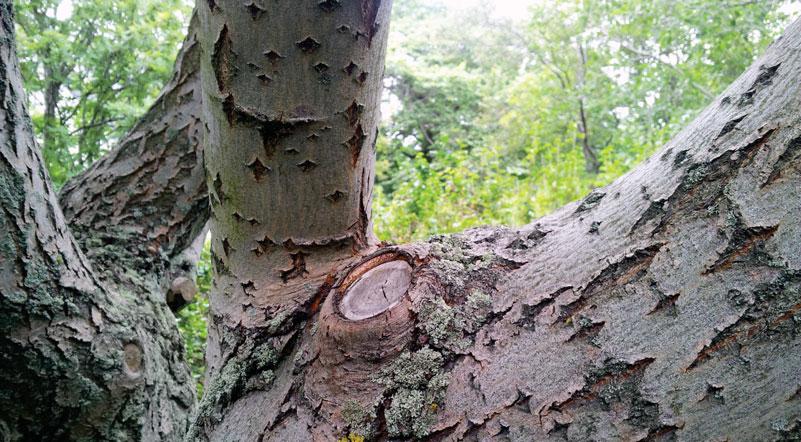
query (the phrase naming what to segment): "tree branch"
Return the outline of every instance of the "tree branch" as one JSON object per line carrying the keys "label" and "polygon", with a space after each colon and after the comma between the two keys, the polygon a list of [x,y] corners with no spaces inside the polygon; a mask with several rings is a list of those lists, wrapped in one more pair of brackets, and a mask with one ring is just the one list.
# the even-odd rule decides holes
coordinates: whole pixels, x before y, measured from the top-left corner
{"label": "tree branch", "polygon": [[244,340],[266,327],[277,333],[308,313],[308,309],[332,275],[375,247],[376,241],[372,231],[371,208],[377,128],[391,0],[364,0],[356,2],[317,1],[298,6],[271,6],[267,11],[256,2],[243,3],[231,1],[201,2],[198,7],[202,22],[204,115],[208,126],[206,164],[213,214],[211,226],[215,279],[207,355],[209,388],[192,431],[192,437],[223,438],[227,430],[216,426],[219,408],[232,399],[215,386],[226,378],[222,365],[239,358],[226,339]]}
{"label": "tree branch", "polygon": [[[199,70],[199,47],[196,41],[196,19],[192,19],[187,37],[177,59],[173,77],[150,109],[113,150],[86,171],[72,179],[63,187],[60,197],[62,209],[77,238],[96,268],[108,280],[126,285],[132,284],[152,290],[156,287],[165,294],[176,277],[194,278],[194,262],[188,262],[181,255],[201,233],[209,217],[201,140],[201,100]],[[135,270],[121,273],[120,268]]]}
{"label": "tree branch", "polygon": [[[678,67],[670,63],[666,62],[659,57],[649,53],[637,49],[621,43],[621,49],[640,57],[650,59],[660,64],[677,73],[682,78],[686,77],[685,73],[681,71]],[[693,81],[689,81],[690,85],[700,92],[707,100],[712,100],[715,96],[704,87]]]}
{"label": "tree branch", "polygon": [[180,356],[182,349],[175,325],[161,297],[155,299],[147,294],[132,298],[133,286],[117,291],[102,282],[75,242],[59,207],[39,150],[35,144],[30,119],[24,106],[25,101],[16,53],[12,7],[10,0],[0,0],[0,318],[0,433],[5,440],[179,440],[194,402],[191,378]]}

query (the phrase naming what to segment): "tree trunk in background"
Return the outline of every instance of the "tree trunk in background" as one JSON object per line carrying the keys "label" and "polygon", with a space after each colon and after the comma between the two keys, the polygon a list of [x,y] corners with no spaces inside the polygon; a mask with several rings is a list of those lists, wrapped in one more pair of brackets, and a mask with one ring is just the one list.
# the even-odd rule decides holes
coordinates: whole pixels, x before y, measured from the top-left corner
{"label": "tree trunk in background", "polygon": [[[350,435],[373,439],[490,440],[764,440],[797,438],[801,432],[801,166],[801,22],[794,23],[757,63],[668,145],[626,177],[522,229],[482,228],[407,246],[371,248],[369,213],[372,133],[375,129],[382,59],[389,3],[375,1],[245,2],[220,0],[200,3],[205,116],[209,131],[206,164],[212,200],[216,286],[212,295],[207,390],[189,437],[194,440],[332,440]],[[353,151],[352,135],[368,144]],[[353,81],[362,70],[368,73],[364,82]]]}
{"label": "tree trunk in background", "polygon": [[[42,138],[42,151],[52,150],[54,148],[53,143],[53,138],[52,129],[55,125],[57,108],[56,109],[59,98],[59,92],[61,84],[54,79],[48,82],[44,96],[45,103],[44,120]],[[46,67],[45,70],[45,76],[48,78],[53,78],[55,74],[52,70]]]}
{"label": "tree trunk in background", "polygon": [[579,116],[577,124],[585,163],[585,170],[591,174],[598,174],[600,167],[600,163],[598,159],[598,155],[592,144],[589,131],[587,114],[585,108],[585,81],[587,58],[585,49],[582,42],[578,42],[576,47],[578,64],[576,71],[576,86],[578,94]]}
{"label": "tree trunk in background", "polygon": [[182,356],[183,348],[174,319],[165,302],[165,289],[178,272],[191,270],[178,259],[201,231],[208,217],[204,177],[198,140],[200,100],[197,46],[192,29],[178,59],[175,76],[157,102],[118,148],[88,171],[63,187],[60,209],[33,136],[26,109],[14,44],[11,2],[0,0],[0,64],[3,126],[0,130],[0,367],[0,440],[181,440],[195,404],[193,382]]}

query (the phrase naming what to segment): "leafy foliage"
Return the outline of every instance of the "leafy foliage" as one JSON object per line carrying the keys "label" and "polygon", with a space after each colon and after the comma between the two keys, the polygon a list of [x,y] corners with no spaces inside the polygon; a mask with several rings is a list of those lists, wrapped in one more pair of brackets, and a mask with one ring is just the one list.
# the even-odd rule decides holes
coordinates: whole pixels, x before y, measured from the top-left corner
{"label": "leafy foliage", "polygon": [[202,397],[204,378],[205,364],[204,355],[206,344],[209,301],[208,296],[212,286],[213,276],[210,247],[210,242],[208,239],[204,244],[198,264],[196,284],[197,282],[198,292],[194,301],[178,312],[177,318],[179,327],[185,343],[186,353],[186,359],[189,364],[196,383],[198,397]]}
{"label": "leafy foliage", "polygon": [[401,2],[393,22],[387,70],[392,113],[378,143],[379,154],[375,208],[377,232],[383,239],[403,241],[489,223],[524,224],[621,176],[670,138],[745,69],[790,20],[780,9],[792,1],[743,2],[707,0],[566,0],[534,3],[525,24],[492,18],[486,9],[457,13],[433,2],[406,1]]}
{"label": "leafy foliage", "polygon": [[32,119],[53,181],[58,186],[93,163],[121,136],[131,127],[155,98],[170,74],[188,20],[190,9],[186,0],[28,0],[16,4],[20,63],[32,110]]}

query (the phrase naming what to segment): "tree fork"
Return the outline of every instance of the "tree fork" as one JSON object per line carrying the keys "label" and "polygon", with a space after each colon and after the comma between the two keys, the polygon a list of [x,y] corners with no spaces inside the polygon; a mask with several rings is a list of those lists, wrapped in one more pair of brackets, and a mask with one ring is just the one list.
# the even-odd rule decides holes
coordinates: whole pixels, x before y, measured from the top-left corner
{"label": "tree fork", "polygon": [[[325,20],[339,22],[334,29],[367,45],[367,52],[384,43],[388,5],[371,2],[314,1],[307,4],[201,1],[207,21],[203,31],[204,95],[213,99],[204,110],[217,154],[206,166],[221,173],[208,178],[217,230],[226,234],[215,241],[217,278],[210,329],[208,388],[189,438],[217,440],[331,440],[351,433],[376,439],[484,440],[703,439],[784,440],[801,433],[801,329],[801,219],[801,118],[800,114],[801,22],[796,22],[753,66],[668,145],[625,177],[522,229],[481,228],[412,245],[375,250],[369,231],[369,192],[361,192],[371,173],[343,182],[357,185],[358,201],[329,216],[310,215],[270,198],[292,194],[291,185],[315,195],[330,178],[285,181],[266,197],[259,187],[272,173],[298,170],[311,175],[322,164],[309,155],[293,164],[280,155],[317,153],[297,138],[320,124],[321,108],[303,112],[274,104],[269,95],[249,98],[242,57],[255,50],[273,66],[288,60],[292,73],[303,74],[300,57],[321,54],[328,40],[313,34]],[[173,339],[159,340],[167,325],[162,304],[98,288],[98,279],[71,239],[53,198],[20,101],[21,83],[14,63],[9,2],[0,0],[2,19],[4,143],[0,144],[0,183],[4,183],[0,256],[2,391],[2,434],[13,438],[94,438],[176,439],[191,404],[182,362],[159,359],[179,353]],[[282,104],[297,106],[291,97],[319,98],[316,92],[301,93],[327,70],[315,60],[313,74],[286,79]],[[352,142],[328,141],[351,155],[323,156],[362,171],[365,150],[352,154],[366,128]],[[269,49],[242,50],[252,36],[267,41],[260,19],[279,37]],[[370,108],[354,99],[343,117],[349,124]],[[278,69],[253,74],[268,85],[281,75]],[[369,83],[352,59],[343,72]],[[330,194],[333,203],[351,194],[346,187]],[[46,387],[23,397],[32,379]],[[330,224],[301,225],[317,216]],[[324,137],[315,130],[308,142]],[[36,420],[46,410],[49,421]]]}
{"label": "tree fork", "polygon": [[[326,39],[310,30],[331,30],[331,19],[353,5],[326,1],[266,8],[216,3],[204,12],[204,85],[210,129],[209,179],[214,205],[218,278],[210,334],[210,386],[190,437],[220,441],[232,433],[245,440],[330,440],[352,434],[376,439],[487,440],[557,440],[782,439],[801,432],[799,391],[801,318],[800,187],[801,92],[796,73],[801,69],[801,22],[796,22],[746,73],[658,153],[618,181],[521,229],[481,228],[412,245],[354,252],[355,236],[342,246],[342,226],[355,225],[356,201],[321,228],[318,181],[311,175],[321,164],[302,138],[322,139],[318,108],[298,111],[299,98],[322,99],[315,64],[331,65]],[[290,90],[279,86],[281,100],[270,94],[270,84],[282,85],[282,62],[294,72]],[[261,53],[272,70],[260,71],[247,65]],[[264,95],[248,97],[260,77],[267,76]],[[335,97],[321,109],[342,109],[349,100]],[[301,191],[297,206],[286,207],[290,192]],[[348,22],[338,28],[347,35],[355,28]],[[340,152],[336,165],[345,166],[348,158]],[[327,141],[335,147],[347,132]],[[290,9],[301,25],[288,22]],[[335,180],[345,168],[329,170]],[[252,34],[260,41],[248,46]]]}

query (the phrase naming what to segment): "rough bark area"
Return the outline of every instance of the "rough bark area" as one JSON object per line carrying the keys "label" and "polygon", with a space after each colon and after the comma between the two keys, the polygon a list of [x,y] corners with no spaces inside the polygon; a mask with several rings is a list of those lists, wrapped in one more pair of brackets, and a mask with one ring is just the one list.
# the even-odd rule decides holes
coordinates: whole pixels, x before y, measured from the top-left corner
{"label": "rough bark area", "polygon": [[196,254],[192,244],[203,232],[209,216],[208,197],[203,166],[200,73],[200,48],[196,38],[197,18],[193,15],[186,40],[177,58],[173,76],[156,101],[137,124],[115,148],[86,171],[69,181],[60,192],[60,203],[68,223],[89,259],[107,281],[126,286],[140,287],[142,291],[166,292],[177,278],[194,279]]}
{"label": "rough bark area", "polygon": [[[398,381],[375,402],[360,401],[361,407],[376,414],[374,430],[379,436],[429,436],[436,439],[587,440],[783,440],[799,436],[801,369],[801,187],[801,91],[797,73],[801,67],[801,22],[795,22],[764,56],[685,130],[648,161],[613,184],[521,230],[479,229],[429,243],[430,264],[416,268],[418,279],[444,285],[414,301],[416,337],[410,341],[409,355],[439,362],[438,371],[404,370],[404,376],[430,380],[409,387]],[[492,304],[485,315],[476,316],[470,298]],[[440,375],[447,377],[447,387],[435,394],[430,383]],[[421,416],[430,420],[428,429],[417,429]],[[485,322],[476,332],[475,321]]]}
{"label": "rough bark area", "polygon": [[[298,140],[318,131],[320,109],[332,109],[329,100],[319,104],[313,68],[318,61],[334,66],[328,34],[332,25],[352,32],[371,28],[349,20],[357,2],[253,2],[244,9],[238,2],[211,1],[204,13],[204,83],[210,120],[210,162],[218,284],[214,298],[210,348],[210,385],[190,437],[214,440],[331,440],[351,434],[378,440],[792,440],[801,436],[801,148],[801,21],[795,23],[742,77],[660,152],[614,183],[522,229],[483,228],[414,245],[361,250],[355,263],[327,247],[321,257],[334,262],[315,261],[313,243],[352,221],[353,211],[332,212],[318,201],[325,178],[308,178],[291,167],[312,160],[334,180],[349,163],[341,157],[319,162],[317,149]],[[367,294],[365,285],[394,290],[407,276],[402,263],[378,272],[397,260],[412,266],[410,288],[403,298]],[[387,11],[376,2],[360,2],[365,19],[375,10],[382,29]],[[286,130],[266,138],[277,142],[263,145],[259,124]],[[282,68],[292,68],[294,85],[271,91],[270,85],[283,85]],[[342,136],[327,140],[325,155],[335,155]],[[258,89],[256,80],[264,72],[274,81]],[[352,181],[339,190],[348,194],[361,188]],[[372,304],[362,309],[353,296]]]}
{"label": "rough bark area", "polygon": [[[179,440],[184,433],[195,402],[192,380],[182,356],[182,343],[157,281],[162,262],[191,241],[205,222],[201,213],[195,227],[181,220],[173,221],[165,214],[149,224],[143,217],[154,216],[153,201],[139,195],[132,176],[144,181],[142,192],[169,194],[175,205],[203,198],[203,174],[192,145],[175,107],[179,86],[165,94],[149,115],[151,119],[163,118],[175,128],[160,130],[165,139],[185,138],[173,148],[181,162],[173,167],[143,172],[134,165],[156,149],[140,135],[142,150],[134,151],[137,131],[158,134],[156,123],[145,119],[130,137],[128,143],[64,190],[66,219],[57,202],[29,123],[15,49],[11,1],[1,0],[0,9],[0,189],[0,386],[0,440]],[[159,239],[158,231],[181,223],[187,226],[175,227],[175,238],[144,254],[144,247]],[[185,84],[190,73],[181,62],[175,85]],[[77,227],[79,241],[75,241],[67,223]],[[199,109],[199,94],[187,96]],[[188,179],[185,168],[201,178]],[[134,217],[145,227],[134,230]],[[185,194],[169,187],[180,183]],[[149,262],[153,267],[136,267],[139,262]],[[193,52],[190,43],[181,54]],[[176,129],[181,135],[164,135]],[[114,177],[103,172],[114,168]],[[180,180],[170,180],[175,175],[185,176]],[[175,159],[167,154],[165,162]]]}
{"label": "rough bark area", "polygon": [[[267,436],[281,411],[266,404],[280,404],[298,384],[275,363],[296,351],[303,321],[319,310],[320,296],[332,282],[336,271],[375,247],[370,215],[375,161],[374,143],[377,134],[390,1],[229,1],[200,2],[205,121],[208,127],[206,142],[206,166],[213,215],[211,223],[215,278],[207,352],[207,389],[191,434],[194,438],[224,439],[234,434],[243,441]],[[274,379],[281,379],[281,385],[272,389]]]}

